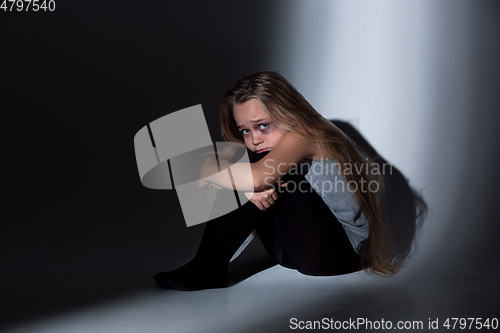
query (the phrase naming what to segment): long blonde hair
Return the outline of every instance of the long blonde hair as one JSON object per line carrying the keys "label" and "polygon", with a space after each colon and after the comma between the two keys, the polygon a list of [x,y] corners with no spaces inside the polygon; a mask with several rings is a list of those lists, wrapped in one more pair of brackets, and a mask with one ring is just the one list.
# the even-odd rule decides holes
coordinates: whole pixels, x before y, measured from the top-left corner
{"label": "long blonde hair", "polygon": [[[383,208],[383,178],[367,157],[358,150],[352,140],[333,124],[318,113],[302,95],[281,75],[274,72],[265,71],[248,75],[237,81],[234,87],[223,95],[220,108],[221,127],[223,136],[226,141],[244,143],[241,133],[237,129],[233,114],[233,105],[255,98],[259,100],[264,110],[277,127],[286,132],[290,131],[297,133],[308,140],[317,142],[323,151],[332,155],[340,167],[341,172],[347,184],[356,183],[356,189],[360,189],[363,183],[368,184],[374,180],[380,185],[378,191],[365,191],[355,190],[355,195],[360,208],[369,222],[370,228],[370,233],[366,243],[365,253],[362,258],[361,263],[363,269],[380,275],[389,275],[398,271],[400,263],[395,262],[391,256],[387,232],[387,226]],[[358,172],[344,172],[348,166],[362,166],[354,169]]]}

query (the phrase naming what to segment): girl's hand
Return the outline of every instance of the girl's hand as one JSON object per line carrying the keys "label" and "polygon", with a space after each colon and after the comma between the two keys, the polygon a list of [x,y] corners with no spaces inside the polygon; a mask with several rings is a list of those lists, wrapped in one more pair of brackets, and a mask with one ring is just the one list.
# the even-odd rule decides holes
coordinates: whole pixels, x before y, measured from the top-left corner
{"label": "girl's hand", "polygon": [[[208,189],[209,181],[202,179],[205,177],[213,174],[219,172],[219,169],[227,168],[230,164],[228,160],[220,158],[219,165],[218,167],[216,158],[212,156],[208,156],[200,166],[198,170],[196,185],[201,189]],[[223,187],[213,184],[212,183],[213,188],[218,189],[223,189]]]}
{"label": "girl's hand", "polygon": [[196,183],[199,188],[208,190],[208,188],[209,182],[203,179],[205,177],[215,172],[214,168],[217,168],[216,159],[210,156],[209,155],[199,167],[197,175],[197,179]]}
{"label": "girl's hand", "polygon": [[245,192],[245,194],[249,200],[253,203],[261,210],[265,210],[271,206],[278,198],[277,194],[274,188],[273,187],[269,188],[269,189],[258,192]]}

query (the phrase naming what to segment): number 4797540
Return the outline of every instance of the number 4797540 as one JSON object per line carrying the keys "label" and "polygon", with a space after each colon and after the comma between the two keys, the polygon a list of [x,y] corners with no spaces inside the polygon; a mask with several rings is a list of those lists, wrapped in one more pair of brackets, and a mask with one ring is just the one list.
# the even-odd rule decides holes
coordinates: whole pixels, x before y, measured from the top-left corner
{"label": "number 4797540", "polygon": [[3,0],[2,5],[1,3],[0,9],[4,11],[55,11],[56,4],[54,0],[22,0]]}

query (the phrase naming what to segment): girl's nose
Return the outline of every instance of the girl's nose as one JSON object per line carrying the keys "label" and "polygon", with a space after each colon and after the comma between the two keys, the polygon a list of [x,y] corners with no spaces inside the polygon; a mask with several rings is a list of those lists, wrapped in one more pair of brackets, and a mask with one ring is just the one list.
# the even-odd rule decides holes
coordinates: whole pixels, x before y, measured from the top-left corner
{"label": "girl's nose", "polygon": [[253,141],[252,139],[253,145],[255,145],[256,146],[262,143],[262,141],[261,137],[257,135],[258,136],[253,136]]}

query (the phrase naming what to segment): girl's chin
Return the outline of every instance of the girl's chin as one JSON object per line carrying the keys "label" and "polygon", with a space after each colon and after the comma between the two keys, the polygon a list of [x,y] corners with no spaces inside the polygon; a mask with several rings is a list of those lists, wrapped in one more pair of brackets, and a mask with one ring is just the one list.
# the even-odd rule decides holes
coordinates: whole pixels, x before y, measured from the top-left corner
{"label": "girl's chin", "polygon": [[247,149],[250,161],[252,163],[256,162],[265,156],[271,151],[269,150],[267,150],[261,153],[258,153],[253,151],[249,149]]}

